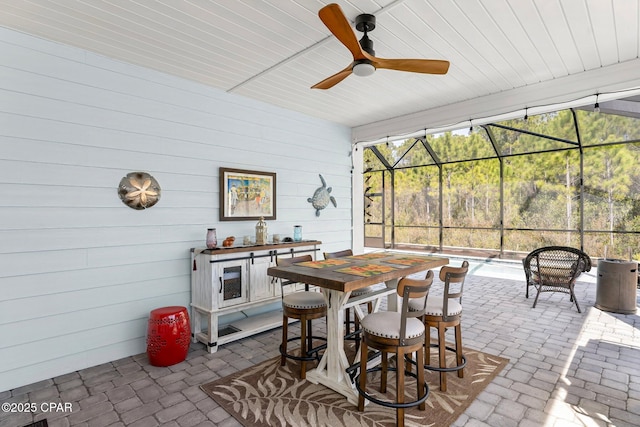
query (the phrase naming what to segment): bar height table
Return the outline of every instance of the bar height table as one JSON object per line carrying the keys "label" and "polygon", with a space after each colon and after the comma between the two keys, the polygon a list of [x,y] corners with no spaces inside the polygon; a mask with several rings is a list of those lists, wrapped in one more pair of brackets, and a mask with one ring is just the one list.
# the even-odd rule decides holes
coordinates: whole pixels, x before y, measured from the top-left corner
{"label": "bar height table", "polygon": [[[395,290],[400,278],[416,273],[449,264],[448,258],[393,252],[375,252],[366,254],[320,261],[313,261],[294,264],[289,266],[271,267],[267,272],[269,276],[305,283],[320,287],[327,303],[327,347],[317,367],[307,372],[307,379],[316,384],[320,383],[342,394],[356,406],[358,401],[358,392],[346,371],[350,366],[344,348],[344,309],[352,305],[359,316],[364,316],[358,304],[375,299],[374,311],[378,310],[382,297],[387,296],[387,309],[391,311],[397,310],[397,297]],[[386,284],[385,289],[352,300],[348,299],[352,291],[382,282]]]}

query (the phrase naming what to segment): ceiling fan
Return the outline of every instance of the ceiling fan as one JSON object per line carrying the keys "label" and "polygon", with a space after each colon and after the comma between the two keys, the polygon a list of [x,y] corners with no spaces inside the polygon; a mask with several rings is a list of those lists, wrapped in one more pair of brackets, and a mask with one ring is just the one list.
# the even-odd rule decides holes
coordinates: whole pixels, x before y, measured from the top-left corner
{"label": "ceiling fan", "polygon": [[328,89],[340,82],[352,73],[359,76],[367,76],[373,74],[377,68],[421,73],[434,74],[446,74],[449,67],[449,62],[444,60],[416,59],[388,59],[376,57],[373,48],[373,41],[366,35],[375,28],[375,16],[370,14],[362,14],[356,17],[356,29],[364,34],[359,42],[342,10],[338,4],[333,3],[321,8],[318,14],[321,20],[333,34],[353,55],[353,62],[346,68],[314,85],[311,89]]}

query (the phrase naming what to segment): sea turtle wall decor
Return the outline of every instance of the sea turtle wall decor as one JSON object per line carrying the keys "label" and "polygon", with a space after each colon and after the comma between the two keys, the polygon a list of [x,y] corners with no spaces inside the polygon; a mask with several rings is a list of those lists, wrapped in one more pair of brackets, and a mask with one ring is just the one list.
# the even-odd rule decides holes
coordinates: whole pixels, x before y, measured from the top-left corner
{"label": "sea turtle wall decor", "polygon": [[337,203],[334,197],[330,195],[332,188],[327,186],[325,179],[319,174],[320,179],[322,183],[322,186],[316,189],[312,197],[307,200],[316,210],[316,216],[320,216],[321,210],[327,207],[330,201],[337,208]]}

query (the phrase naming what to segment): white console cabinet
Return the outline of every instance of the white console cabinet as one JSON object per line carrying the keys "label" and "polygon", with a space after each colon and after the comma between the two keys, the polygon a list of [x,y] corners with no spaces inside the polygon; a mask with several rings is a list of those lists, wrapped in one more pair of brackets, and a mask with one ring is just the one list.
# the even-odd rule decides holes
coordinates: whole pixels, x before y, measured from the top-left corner
{"label": "white console cabinet", "polygon": [[192,273],[191,278],[191,319],[194,342],[199,341],[205,344],[210,353],[216,352],[219,345],[239,339],[280,326],[282,321],[282,313],[280,309],[253,316],[247,315],[239,320],[221,324],[221,316],[242,312],[279,301],[281,293],[279,282],[267,275],[268,268],[275,265],[277,257],[290,257],[308,254],[315,260],[321,241],[302,241],[269,245],[208,249],[191,248]]}

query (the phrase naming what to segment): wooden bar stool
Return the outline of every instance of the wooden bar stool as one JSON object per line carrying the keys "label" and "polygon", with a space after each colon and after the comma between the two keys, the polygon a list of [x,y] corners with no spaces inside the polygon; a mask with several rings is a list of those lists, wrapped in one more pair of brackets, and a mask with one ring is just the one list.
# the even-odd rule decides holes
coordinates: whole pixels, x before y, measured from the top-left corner
{"label": "wooden bar stool", "polygon": [[[444,290],[442,298],[432,296],[427,303],[424,319],[425,327],[424,344],[425,348],[424,365],[426,369],[439,372],[440,382],[440,390],[446,392],[447,388],[446,379],[447,372],[457,372],[458,378],[463,378],[463,369],[466,364],[466,359],[463,354],[462,349],[461,324],[462,308],[462,298],[464,283],[468,270],[468,262],[464,261],[460,267],[445,266],[441,268],[439,275],[440,280],[444,282]],[[446,328],[454,327],[455,341],[455,347],[448,347],[445,340]],[[439,354],[439,366],[431,366],[430,355],[430,347],[437,347]],[[447,367],[446,356],[448,350],[456,353],[456,366]],[[438,332],[438,344],[431,344],[430,328],[436,328]],[[410,302],[410,309],[419,309],[420,301]]]}
{"label": "wooden bar stool", "polygon": [[[294,285],[298,283],[293,281],[285,280],[281,280],[282,290],[282,306],[283,310],[282,339],[282,343],[280,347],[281,361],[281,366],[284,366],[287,358],[299,361],[301,366],[300,379],[306,379],[306,364],[308,361],[319,360],[318,354],[319,348],[313,349],[313,339],[320,339],[326,341],[326,337],[317,337],[312,335],[312,319],[316,319],[326,317],[327,313],[327,306],[324,297],[320,292],[310,291],[308,285],[305,284],[305,291],[292,292],[286,295],[284,293],[284,286]],[[312,261],[311,254],[302,256],[287,258],[276,258],[276,265],[283,266],[294,264],[299,262]],[[297,337],[288,338],[288,327],[289,319],[300,319],[301,336]],[[300,339],[300,356],[295,355],[287,352],[287,345],[289,341],[297,340]]]}
{"label": "wooden bar stool", "polygon": [[[359,393],[358,411],[364,411],[364,399],[383,406],[396,408],[397,426],[404,426],[404,414],[405,408],[418,406],[420,410],[425,410],[425,402],[429,393],[429,388],[424,379],[424,367],[421,363],[417,363],[417,374],[406,371],[404,366],[405,355],[410,355],[415,352],[418,361],[423,359],[425,326],[421,318],[425,313],[429,291],[434,277],[433,272],[429,270],[425,280],[420,280],[404,278],[399,281],[396,293],[402,297],[402,312],[378,312],[366,315],[361,321],[363,333],[360,366],[360,372],[356,379],[356,387]],[[385,393],[387,384],[387,374],[389,370],[396,372],[396,401],[392,402],[379,399],[366,392],[366,382],[368,372],[381,371],[380,393]],[[405,374],[417,378],[417,400],[405,403]],[[368,353],[369,348],[380,350],[382,359],[381,366],[367,369]],[[388,367],[388,353],[395,353],[397,365],[395,369]],[[422,307],[418,310],[410,310],[409,305],[410,298],[414,309],[421,303]]]}

